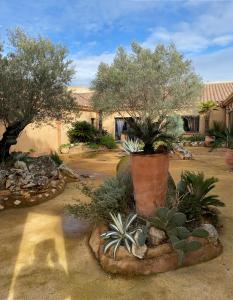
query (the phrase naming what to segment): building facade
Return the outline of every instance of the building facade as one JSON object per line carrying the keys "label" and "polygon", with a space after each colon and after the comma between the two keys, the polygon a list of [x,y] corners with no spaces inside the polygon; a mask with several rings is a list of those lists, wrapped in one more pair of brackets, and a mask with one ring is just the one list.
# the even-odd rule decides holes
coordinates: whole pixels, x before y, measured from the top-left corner
{"label": "building facade", "polygon": [[[205,83],[200,102],[210,100],[216,101],[217,109],[211,111],[208,121],[209,124],[206,124],[205,116],[196,112],[188,112],[180,113],[184,121],[184,129],[187,134],[194,134],[198,133],[205,134],[206,130],[206,127],[210,128],[215,120],[221,122],[227,126],[233,126],[233,81],[228,82],[223,82]],[[34,150],[41,153],[46,153],[52,151],[57,151],[60,145],[69,143],[67,132],[71,125],[60,122],[52,122],[49,124],[45,124],[38,126],[31,124],[26,127],[20,136],[16,145],[12,147],[12,151],[25,151]],[[86,88],[76,87],[70,87],[80,107],[80,113],[76,120],[84,120],[98,127],[99,121],[99,112],[94,111],[91,102],[93,92]],[[114,113],[103,118],[103,128],[107,130],[116,140],[124,139],[127,128],[127,122],[125,122],[125,118],[130,117],[124,112],[123,116],[116,113]],[[1,126],[0,125],[0,139],[5,127]]]}

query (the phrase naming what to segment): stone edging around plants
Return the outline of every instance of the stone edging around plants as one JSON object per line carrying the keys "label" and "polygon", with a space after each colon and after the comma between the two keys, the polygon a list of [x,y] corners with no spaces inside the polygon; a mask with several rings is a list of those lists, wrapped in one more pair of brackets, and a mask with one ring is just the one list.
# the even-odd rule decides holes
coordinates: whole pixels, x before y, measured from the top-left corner
{"label": "stone edging around plants", "polygon": [[[133,275],[146,275],[159,273],[177,269],[179,266],[177,253],[172,248],[170,244],[166,243],[153,248],[148,248],[146,255],[144,259],[139,259],[133,256],[121,245],[117,253],[116,260],[113,259],[111,250],[104,255],[103,250],[104,242],[99,235],[108,228],[102,224],[101,226],[95,227],[92,232],[89,241],[89,245],[95,256],[104,270],[110,273],[116,274]],[[202,247],[196,251],[190,252],[185,256],[183,266],[189,266],[210,260],[221,254],[223,248],[219,240],[216,244],[209,241],[208,238],[194,238],[202,243]]]}
{"label": "stone edging around plants", "polygon": [[66,184],[68,180],[66,176],[63,177],[57,180],[57,184],[56,187],[48,187],[41,190],[31,192],[29,191],[25,191],[22,195],[20,191],[17,193],[13,193],[8,190],[4,190],[0,191],[0,198],[1,202],[0,207],[0,211],[3,211],[7,209],[13,208],[28,207],[36,205],[44,202],[50,200],[63,192]]}

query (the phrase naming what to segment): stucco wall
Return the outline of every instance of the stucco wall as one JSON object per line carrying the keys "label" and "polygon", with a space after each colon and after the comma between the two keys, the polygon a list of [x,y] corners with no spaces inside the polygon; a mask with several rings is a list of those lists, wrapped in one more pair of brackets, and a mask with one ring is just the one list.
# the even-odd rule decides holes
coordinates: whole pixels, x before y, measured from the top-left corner
{"label": "stucco wall", "polygon": [[[222,108],[218,107],[217,110],[212,110],[210,113],[209,123],[209,127],[210,129],[213,125],[213,123],[214,121],[221,122],[225,125],[226,123],[226,113],[225,108]],[[204,114],[201,114],[200,116],[199,131],[201,134],[205,134],[205,118]]]}
{"label": "stucco wall", "polygon": [[[69,143],[67,135],[67,130],[70,128],[71,124],[66,124],[58,122],[53,122],[50,124],[45,124],[37,126],[33,124],[28,125],[22,132],[17,141],[17,144],[11,147],[11,151],[23,151],[28,152],[31,148],[40,153],[48,153],[51,151],[57,151],[60,145],[63,144]],[[85,120],[91,123],[91,118],[97,119],[95,112],[85,111],[79,114],[78,120]],[[0,138],[1,138],[5,128],[2,124],[0,127]]]}

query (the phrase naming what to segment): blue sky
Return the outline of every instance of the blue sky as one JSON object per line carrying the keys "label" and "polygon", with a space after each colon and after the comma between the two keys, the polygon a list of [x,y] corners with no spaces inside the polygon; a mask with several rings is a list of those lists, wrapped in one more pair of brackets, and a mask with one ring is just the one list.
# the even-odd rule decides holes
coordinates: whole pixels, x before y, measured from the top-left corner
{"label": "blue sky", "polygon": [[35,35],[40,34],[49,38],[56,42],[65,44],[69,50],[77,72],[72,84],[83,86],[87,86],[94,77],[97,67],[101,61],[110,63],[118,46],[123,46],[129,50],[131,41],[137,41],[144,46],[152,49],[159,43],[175,42],[178,49],[188,58],[192,59],[196,72],[200,74],[204,81],[214,81],[233,80],[233,0],[188,0],[170,1],[162,0],[40,0],[36,1],[30,0],[0,0],[0,34],[2,39],[6,39],[6,30],[20,25],[30,34]]}

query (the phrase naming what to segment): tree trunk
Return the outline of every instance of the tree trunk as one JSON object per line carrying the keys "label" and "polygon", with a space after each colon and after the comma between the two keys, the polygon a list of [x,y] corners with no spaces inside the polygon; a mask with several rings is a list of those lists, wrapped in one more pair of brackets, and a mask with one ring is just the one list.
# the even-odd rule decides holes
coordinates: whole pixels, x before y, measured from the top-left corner
{"label": "tree trunk", "polygon": [[103,127],[103,112],[101,111],[99,111],[99,130],[102,135]]}
{"label": "tree trunk", "polygon": [[17,143],[17,139],[19,136],[21,132],[29,123],[28,121],[24,120],[15,123],[7,127],[6,128],[6,129],[0,142],[0,162],[4,162],[10,155],[10,148],[11,146],[16,144]]}

